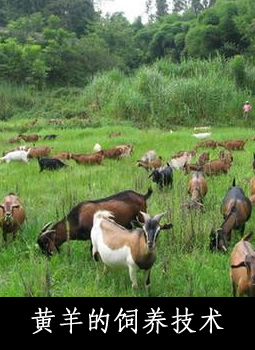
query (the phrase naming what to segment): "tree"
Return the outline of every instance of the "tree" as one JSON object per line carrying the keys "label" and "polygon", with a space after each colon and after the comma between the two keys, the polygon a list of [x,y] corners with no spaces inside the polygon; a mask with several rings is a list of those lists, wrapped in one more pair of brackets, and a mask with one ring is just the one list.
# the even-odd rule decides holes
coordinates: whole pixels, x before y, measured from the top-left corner
{"label": "tree", "polygon": [[168,7],[167,0],[156,0],[156,17],[159,18],[167,14],[168,12]]}

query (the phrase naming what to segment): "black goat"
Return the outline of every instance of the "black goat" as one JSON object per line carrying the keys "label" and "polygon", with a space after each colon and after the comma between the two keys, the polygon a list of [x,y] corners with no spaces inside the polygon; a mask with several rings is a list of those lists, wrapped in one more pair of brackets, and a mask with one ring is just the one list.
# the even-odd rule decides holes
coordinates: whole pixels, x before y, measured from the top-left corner
{"label": "black goat", "polygon": [[171,166],[170,166],[168,162],[167,165],[163,167],[158,169],[154,169],[150,175],[149,174],[149,178],[152,177],[152,181],[158,184],[158,185],[161,189],[165,186],[171,186],[172,189],[173,183],[173,170]]}
{"label": "black goat", "polygon": [[44,140],[49,139],[56,139],[58,135],[54,134],[48,134],[50,135],[45,135],[43,138]]}
{"label": "black goat", "polygon": [[39,163],[40,171],[41,172],[44,170],[57,170],[59,169],[67,166],[67,164],[66,164],[59,159],[55,158],[54,158],[40,157],[42,158],[37,158]]}

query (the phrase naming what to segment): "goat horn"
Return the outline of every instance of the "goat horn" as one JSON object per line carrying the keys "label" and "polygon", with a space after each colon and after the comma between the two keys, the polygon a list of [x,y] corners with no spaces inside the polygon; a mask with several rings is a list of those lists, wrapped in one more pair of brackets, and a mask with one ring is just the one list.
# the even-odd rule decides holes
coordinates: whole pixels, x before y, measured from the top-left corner
{"label": "goat horn", "polygon": [[169,212],[163,212],[165,213],[158,214],[154,216],[154,220],[155,220],[159,223],[162,217],[166,216],[168,213]]}
{"label": "goat horn", "polygon": [[53,223],[51,222],[47,222],[49,223],[46,223],[43,227],[41,231],[42,232],[46,231],[48,227]]}
{"label": "goat horn", "polygon": [[148,221],[150,219],[150,215],[149,214],[142,211],[140,211],[140,212],[144,219],[144,222]]}

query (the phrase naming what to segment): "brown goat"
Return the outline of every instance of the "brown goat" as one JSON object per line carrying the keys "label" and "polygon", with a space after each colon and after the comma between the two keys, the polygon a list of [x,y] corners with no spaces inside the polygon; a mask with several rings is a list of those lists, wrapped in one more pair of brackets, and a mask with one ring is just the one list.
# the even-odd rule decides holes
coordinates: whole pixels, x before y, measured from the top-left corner
{"label": "brown goat", "polygon": [[52,158],[56,159],[60,159],[60,160],[64,159],[66,160],[70,159],[71,155],[71,153],[69,152],[61,152],[57,154],[52,156]]}
{"label": "brown goat", "polygon": [[218,145],[223,147],[228,150],[243,150],[244,148],[244,146],[248,140],[248,139],[246,140],[230,140],[226,141],[218,142]]}
{"label": "brown goat", "polygon": [[203,153],[199,155],[197,162],[197,165],[203,165],[208,162],[209,162],[209,152],[203,152]]}
{"label": "brown goat", "polygon": [[148,171],[150,170],[157,169],[163,166],[162,158],[160,156],[159,158],[153,161],[143,161],[139,160],[137,161],[137,165],[138,167],[142,167]]}
{"label": "brown goat", "polygon": [[209,176],[211,175],[215,175],[223,173],[225,174],[228,173],[229,170],[231,166],[231,162],[226,160],[214,160],[203,165],[202,169],[204,174]]}
{"label": "brown goat", "polygon": [[255,205],[255,178],[252,178],[250,181],[250,197],[249,197],[252,204],[253,205]]}
{"label": "brown goat", "polygon": [[51,148],[47,146],[39,146],[37,147],[31,147],[28,153],[28,158],[34,158],[43,157],[47,157],[49,156],[51,152]]}
{"label": "brown goat", "polygon": [[252,232],[251,232],[241,239],[235,246],[231,254],[230,264],[231,264],[230,276],[231,278],[233,290],[233,297],[238,296],[240,297],[246,295],[250,297],[255,297],[255,251],[250,242],[252,236]]}
{"label": "brown goat", "polygon": [[214,149],[217,148],[218,144],[218,142],[213,140],[204,140],[206,141],[202,141],[198,143],[195,147],[196,151],[199,148],[210,148]]}
{"label": "brown goat", "polygon": [[252,211],[252,205],[250,199],[246,197],[242,189],[235,184],[235,178],[233,181],[232,187],[229,188],[222,202],[221,208],[221,212],[223,216],[224,220],[220,228],[211,230],[210,241],[210,250],[218,250],[218,249],[226,251],[227,249],[227,245],[231,238],[231,234],[232,230],[238,230],[243,235],[245,228],[245,224],[249,219],[251,215]]}
{"label": "brown goat", "polygon": [[207,193],[208,189],[208,186],[206,181],[204,177],[201,173],[197,171],[197,172],[194,173],[188,183],[188,192],[191,197],[191,200],[194,201],[198,202],[202,204],[203,203],[203,199]]}
{"label": "brown goat", "polygon": [[16,143],[21,141],[21,137],[19,136],[13,136],[15,137],[11,137],[11,138],[7,140],[7,143],[12,143],[10,144],[15,143]]}
{"label": "brown goat", "polygon": [[41,136],[37,134],[33,134],[29,135],[19,134],[19,137],[25,141],[28,142],[34,142],[39,140]]}
{"label": "brown goat", "polygon": [[122,149],[120,148],[113,148],[111,149],[103,149],[99,152],[103,152],[102,153],[105,159],[106,158],[119,159],[122,155]]}
{"label": "brown goat", "polygon": [[153,191],[150,187],[145,195],[143,195],[131,190],[127,190],[108,197],[95,200],[85,201],[80,203],[73,208],[66,217],[54,224],[50,230],[51,223],[46,224],[40,232],[37,242],[43,253],[49,256],[56,252],[63,243],[68,240],[90,240],[90,235],[93,224],[93,217],[95,212],[99,210],[108,210],[114,213],[116,222],[121,225],[127,228],[132,228],[132,222],[138,220],[143,221],[140,211],[147,212],[147,207],[146,200],[150,197]]}
{"label": "brown goat", "polygon": [[7,234],[12,234],[14,240],[16,238],[17,232],[23,223],[25,219],[25,210],[20,201],[19,197],[17,196],[13,193],[9,193],[6,197],[5,196],[2,203],[0,206],[0,225],[2,228],[3,234],[3,238],[5,245],[7,242]]}
{"label": "brown goat", "polygon": [[70,159],[74,159],[77,164],[89,164],[91,165],[96,164],[101,165],[104,158],[102,151],[101,151],[95,154],[78,154],[70,153]]}

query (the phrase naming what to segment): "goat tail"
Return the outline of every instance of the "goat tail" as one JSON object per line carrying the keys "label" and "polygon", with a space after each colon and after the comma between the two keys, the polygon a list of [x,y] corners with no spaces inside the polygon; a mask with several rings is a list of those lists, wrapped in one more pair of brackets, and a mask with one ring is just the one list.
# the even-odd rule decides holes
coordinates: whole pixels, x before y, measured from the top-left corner
{"label": "goat tail", "polygon": [[145,201],[146,200],[152,195],[153,191],[152,187],[149,187],[147,192],[144,196]]}

